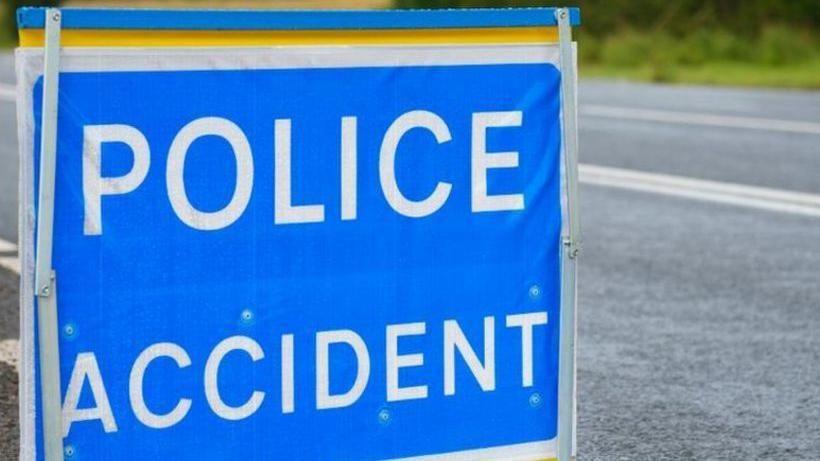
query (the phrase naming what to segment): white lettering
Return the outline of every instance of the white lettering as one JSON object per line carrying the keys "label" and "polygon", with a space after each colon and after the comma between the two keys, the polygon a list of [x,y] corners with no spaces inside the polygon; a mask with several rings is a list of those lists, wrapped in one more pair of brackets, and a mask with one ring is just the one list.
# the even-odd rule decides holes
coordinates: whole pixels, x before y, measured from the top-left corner
{"label": "white lettering", "polygon": [[399,355],[398,350],[398,340],[400,336],[425,335],[426,327],[424,322],[412,323],[387,326],[386,335],[387,401],[396,401],[427,398],[429,388],[425,385],[401,387],[399,381],[399,368],[422,366],[424,362],[424,357],[422,353]]}
{"label": "white lettering", "polygon": [[[134,127],[126,125],[92,125],[83,127],[83,150],[82,165],[84,208],[84,235],[100,235],[102,231],[101,206],[101,196],[106,195],[117,195],[129,193],[137,188],[144,180],[149,169],[150,161],[149,145],[144,135]],[[129,172],[124,175],[115,177],[101,177],[102,147],[103,143],[124,143],[131,149],[133,156],[133,164]]]}
{"label": "white lettering", "polygon": [[522,387],[531,387],[533,384],[533,328],[537,325],[546,325],[548,321],[547,312],[537,312],[533,313],[510,315],[506,316],[506,326],[511,328],[516,327],[521,328],[522,374]]}
{"label": "white lettering", "polygon": [[294,393],[294,358],[293,341],[294,337],[291,333],[281,336],[281,384],[282,412],[287,414],[295,412]]}
{"label": "white lettering", "polygon": [[255,362],[264,358],[264,353],[260,345],[251,338],[244,336],[233,336],[222,341],[214,348],[206,362],[204,377],[205,390],[206,398],[212,410],[220,417],[227,420],[240,420],[248,417],[255,413],[262,403],[266,393],[254,390],[249,399],[243,404],[237,407],[228,406],[222,399],[219,391],[218,374],[221,362],[228,353],[235,350],[245,351],[251,358]]}
{"label": "white lettering", "polygon": [[[117,428],[95,354],[88,352],[77,355],[66,393],[65,399],[62,410],[63,432],[63,437],[67,437],[70,431],[71,425],[75,422],[95,420],[100,420],[106,433],[116,432]],[[78,409],[81,391],[86,380],[88,380],[94,401],[96,406],[90,408]]]}
{"label": "white lettering", "polygon": [[524,203],[523,194],[489,195],[487,185],[487,170],[498,168],[512,168],[517,167],[519,163],[517,151],[488,153],[486,146],[486,132],[488,128],[507,127],[519,127],[522,123],[522,111],[512,111],[510,112],[486,112],[474,113],[472,119],[471,166],[472,188],[472,212],[478,212],[499,211],[524,209]]}
{"label": "white lettering", "polygon": [[171,427],[181,421],[187,414],[192,404],[191,400],[186,398],[180,399],[172,411],[163,415],[156,414],[149,410],[145,402],[143,392],[143,381],[145,372],[149,364],[154,360],[160,357],[168,357],[174,360],[178,367],[183,368],[191,365],[190,357],[182,347],[172,343],[157,343],[146,348],[138,357],[132,367],[129,382],[129,396],[132,409],[138,420],[147,426],[156,429]]}
{"label": "white lettering", "polygon": [[274,220],[276,224],[305,223],[324,222],[324,206],[320,204],[314,205],[292,205],[292,198],[291,138],[291,119],[276,119],[274,130],[274,153],[275,159],[274,184],[275,188],[274,195]]}
{"label": "white lettering", "polygon": [[343,117],[341,131],[341,220],[354,220],[357,216],[357,117]]}
{"label": "white lettering", "polygon": [[[320,331],[316,335],[316,403],[317,409],[325,409],[346,407],[355,403],[362,394],[368,382],[370,370],[370,360],[367,348],[362,338],[355,332],[351,330]],[[341,394],[331,395],[329,390],[330,386],[329,345],[338,343],[344,343],[350,346],[356,355],[357,367],[357,374],[352,386],[348,391]]]}
{"label": "white lettering", "polygon": [[[167,162],[166,178],[169,200],[179,219],[194,229],[205,230],[217,230],[229,226],[241,216],[247,206],[250,199],[253,185],[254,168],[250,144],[240,127],[229,120],[218,117],[203,117],[190,122],[179,131],[173,141],[169,150]],[[222,209],[211,212],[206,212],[196,209],[189,201],[184,182],[185,159],[192,143],[201,137],[210,135],[222,137],[230,144],[236,163],[235,188],[230,202]]]}
{"label": "white lettering", "polygon": [[494,318],[490,316],[484,318],[484,364],[482,365],[473,349],[467,340],[457,321],[447,319],[444,323],[444,366],[445,372],[444,381],[445,395],[454,395],[456,391],[455,382],[455,353],[457,349],[484,392],[495,390]]}
{"label": "white lettering", "polygon": [[451,140],[451,134],[447,125],[439,116],[429,111],[415,110],[403,114],[392,123],[385,134],[381,145],[379,165],[380,179],[385,198],[393,209],[404,216],[419,218],[430,215],[442,207],[449,195],[453,185],[445,182],[439,182],[430,196],[420,201],[413,201],[404,196],[397,183],[395,172],[395,159],[398,145],[404,134],[414,128],[424,128],[433,133],[438,143],[440,144]]}

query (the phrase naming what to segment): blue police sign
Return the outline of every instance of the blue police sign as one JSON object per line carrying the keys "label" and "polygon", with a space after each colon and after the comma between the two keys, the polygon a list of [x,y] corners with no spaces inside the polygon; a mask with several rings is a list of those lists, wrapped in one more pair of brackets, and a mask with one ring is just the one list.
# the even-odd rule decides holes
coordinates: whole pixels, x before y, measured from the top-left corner
{"label": "blue police sign", "polygon": [[[62,442],[66,459],[393,459],[442,456],[451,459],[555,457],[558,431],[562,240],[567,210],[562,145],[560,60],[558,44],[537,42],[511,45],[422,44],[409,26],[387,32],[374,44],[213,48],[85,48],[66,53],[60,61],[52,263],[59,288],[57,310]],[[30,124],[24,123],[24,222],[33,223],[44,112],[41,50],[32,48],[18,54]],[[33,411],[23,428],[24,456],[45,460],[37,378],[44,351],[35,352],[32,314],[25,314],[31,348],[26,349],[24,391]],[[548,34],[555,20],[545,15],[540,24],[513,24],[505,34],[521,34],[533,27]],[[24,291],[32,307],[33,265],[29,262]],[[77,37],[93,40],[94,27],[76,27]],[[394,16],[419,21],[442,19],[429,11],[421,16]],[[357,20],[349,16],[326,16],[328,21]],[[66,11],[62,36],[72,33]],[[34,245],[32,225],[23,245]],[[76,24],[91,20],[75,11]],[[399,33],[409,44],[394,44]]]}

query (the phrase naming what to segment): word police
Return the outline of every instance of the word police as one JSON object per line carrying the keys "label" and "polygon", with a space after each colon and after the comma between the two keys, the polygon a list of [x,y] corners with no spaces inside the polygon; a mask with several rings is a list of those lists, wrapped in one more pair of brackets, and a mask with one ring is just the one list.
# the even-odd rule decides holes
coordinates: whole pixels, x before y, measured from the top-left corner
{"label": "word police", "polygon": [[[249,141],[240,127],[228,119],[217,117],[203,117],[191,121],[176,134],[167,153],[166,178],[167,195],[176,216],[191,228],[205,231],[222,229],[234,223],[245,211],[252,194],[254,177],[254,163]],[[131,193],[142,184],[151,166],[149,142],[138,128],[121,124],[85,126],[83,130],[83,167],[84,235],[99,235],[103,233],[101,204],[102,196]],[[402,114],[393,121],[382,138],[379,155],[379,180],[385,199],[396,212],[405,216],[419,218],[433,214],[446,203],[453,185],[440,180],[424,199],[414,200],[406,197],[396,179],[395,164],[397,149],[404,135],[415,128],[429,131],[440,145],[452,139],[449,127],[441,117],[430,111],[414,110]],[[485,212],[524,209],[523,194],[490,194],[487,188],[487,170],[498,168],[514,168],[518,166],[518,151],[486,152],[487,130],[520,127],[522,123],[522,111],[472,113],[471,135],[471,212]],[[204,211],[196,208],[188,199],[184,177],[186,158],[189,147],[198,139],[207,136],[222,137],[231,147],[236,166],[236,176],[232,196],[226,205],[215,211]],[[274,124],[274,224],[324,222],[325,216],[324,204],[309,204],[295,205],[292,195],[291,160],[291,119],[275,119]],[[341,117],[340,164],[341,220],[355,220],[357,216],[357,116]],[[101,146],[106,143],[121,143],[128,146],[133,155],[133,165],[128,173],[118,176],[101,176]]]}
{"label": "word police", "polygon": [[[456,320],[445,320],[441,326],[443,339],[440,350],[443,366],[443,394],[449,397],[456,394],[456,362],[459,357],[483,392],[496,390],[496,336],[520,344],[520,376],[508,377],[509,382],[518,382],[525,388],[534,386],[534,335],[536,327],[547,325],[547,311],[506,315],[504,319],[504,331],[497,335],[496,319],[492,315],[483,318],[483,341],[469,340]],[[359,334],[349,329],[315,332],[315,410],[327,410],[349,407],[359,400],[371,380],[371,350]],[[151,344],[137,356],[130,370],[128,381],[128,392],[131,409],[137,420],[149,428],[164,429],[180,423],[187,415],[192,405],[192,395],[173,396],[176,401],[171,411],[157,409],[157,405],[146,401],[144,390],[146,371],[157,359],[172,360],[180,370],[172,373],[177,380],[191,373],[192,360],[185,348],[171,341]],[[105,432],[116,432],[118,427],[96,355],[91,351],[76,355],[63,406],[63,434],[68,437],[73,424],[83,421],[97,421]],[[233,421],[245,419],[257,412],[266,400],[267,390],[249,388],[244,390],[244,404],[231,404],[224,400],[219,388],[230,378],[218,372],[224,358],[231,352],[244,353],[254,362],[266,359],[266,353],[257,341],[247,336],[231,336],[219,342],[210,352],[204,366],[203,384],[205,400],[215,415],[223,419]],[[417,349],[411,352],[412,340],[405,340],[404,348],[399,345],[401,338],[422,337],[428,334],[426,322],[386,325],[384,348],[385,377],[373,380],[384,384],[386,402],[428,399],[428,384],[402,385],[401,370],[424,366],[425,354]],[[279,342],[280,368],[277,379],[281,384],[278,399],[280,406],[276,411],[286,414],[295,412],[295,391],[306,387],[295,383],[294,334],[282,334]],[[351,368],[356,371],[352,385],[340,391],[338,383],[332,387],[331,349],[333,345],[353,351]],[[89,402],[89,398],[81,398],[84,389],[89,389],[94,403],[79,409],[80,401]],[[477,353],[471,343],[483,344],[483,353]],[[247,363],[247,373],[256,376],[253,364]]]}

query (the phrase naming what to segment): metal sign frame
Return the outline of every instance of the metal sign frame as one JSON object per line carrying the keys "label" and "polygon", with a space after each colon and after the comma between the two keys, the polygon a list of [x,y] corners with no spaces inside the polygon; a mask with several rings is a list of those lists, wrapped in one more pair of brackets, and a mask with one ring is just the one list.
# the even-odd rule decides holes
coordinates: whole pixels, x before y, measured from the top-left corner
{"label": "metal sign frame", "polygon": [[46,34],[43,91],[40,170],[37,223],[35,290],[37,301],[38,329],[38,344],[40,353],[41,395],[43,410],[43,429],[46,461],[63,461],[62,424],[62,406],[59,358],[56,275],[52,269],[53,228],[56,169],[57,124],[59,83],[61,15],[59,9],[47,9],[46,13],[45,34]]}
{"label": "metal sign frame", "polygon": [[561,313],[560,334],[558,436],[558,461],[569,461],[574,453],[575,393],[575,349],[577,294],[577,258],[580,248],[580,231],[578,198],[577,93],[574,56],[569,12],[565,7],[555,11],[559,26],[559,37],[561,81],[562,145],[564,154],[568,224],[566,234],[562,236],[563,250],[561,261]]}
{"label": "metal sign frame", "polygon": [[[44,67],[36,237],[34,292],[37,302],[40,389],[43,414],[42,424],[46,461],[60,461],[64,459],[57,309],[57,279],[52,267],[54,196],[57,160],[57,125],[59,76],[63,14],[58,8],[44,9],[44,15],[20,15],[21,27],[27,18],[37,23],[28,27],[44,27]],[[558,42],[560,53],[561,91],[561,142],[563,157],[566,226],[562,229],[561,278],[561,305],[558,400],[558,461],[570,461],[575,453],[575,354],[577,287],[577,259],[580,247],[578,184],[577,80],[574,44],[572,40],[572,25],[579,22],[577,9],[558,8],[550,10],[558,27]],[[372,12],[369,23],[355,24],[359,29],[375,29],[413,27],[413,22],[419,20],[418,12]],[[315,26],[309,19],[310,12],[279,13],[283,29],[297,30]],[[521,26],[543,25],[544,21],[527,9],[516,10],[514,22]],[[440,27],[457,27],[460,20],[455,11],[436,16]],[[138,17],[151,29],[152,12],[146,12],[145,17]],[[354,12],[340,12],[340,19]],[[488,14],[485,22],[494,20],[492,14]],[[248,12],[248,20],[252,22],[254,13]],[[509,19],[497,26],[510,25]],[[89,25],[77,24],[78,29]]]}

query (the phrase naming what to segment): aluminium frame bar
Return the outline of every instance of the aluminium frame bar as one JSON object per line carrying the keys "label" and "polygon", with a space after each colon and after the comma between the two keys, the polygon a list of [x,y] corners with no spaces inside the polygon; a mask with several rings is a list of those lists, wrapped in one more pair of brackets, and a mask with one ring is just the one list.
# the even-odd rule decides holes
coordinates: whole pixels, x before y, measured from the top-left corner
{"label": "aluminium frame bar", "polygon": [[57,125],[59,86],[61,13],[58,8],[45,9],[45,38],[42,101],[38,204],[37,209],[37,232],[35,274],[35,294],[37,298],[38,333],[40,384],[43,420],[44,456],[46,461],[63,461],[62,408],[59,356],[56,277],[52,264],[54,204],[56,169]]}
{"label": "aluminium frame bar", "polygon": [[567,229],[562,238],[561,273],[560,340],[558,400],[558,461],[570,461],[574,455],[575,435],[575,348],[577,293],[577,257],[580,246],[580,235],[578,193],[578,146],[577,113],[577,80],[569,9],[562,8],[554,11],[558,20],[561,82],[562,143],[564,156],[564,166],[566,185]]}
{"label": "aluminium frame bar", "polygon": [[[66,30],[187,30],[191,31],[214,30],[222,31],[253,30],[303,31],[308,30],[351,30],[487,28],[506,27],[557,27],[557,20],[552,7],[531,7],[527,8],[479,8],[424,10],[272,10],[246,9],[216,10],[168,9],[117,9],[95,8],[64,8],[62,28]],[[18,24],[21,29],[42,29],[44,25],[43,7],[24,7],[18,10]],[[580,25],[580,10],[576,7],[569,9],[571,25]]]}

